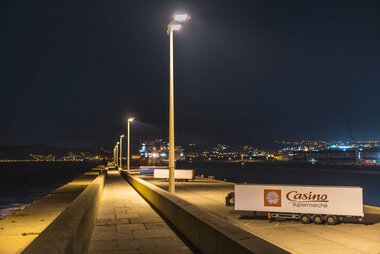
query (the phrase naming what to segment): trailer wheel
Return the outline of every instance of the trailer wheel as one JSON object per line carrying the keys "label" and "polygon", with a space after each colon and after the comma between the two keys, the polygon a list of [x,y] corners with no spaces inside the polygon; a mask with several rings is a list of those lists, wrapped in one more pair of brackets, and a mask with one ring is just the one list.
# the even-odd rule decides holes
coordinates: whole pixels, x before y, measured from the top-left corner
{"label": "trailer wheel", "polygon": [[327,215],[324,219],[327,224],[329,225],[333,225],[337,224],[338,220],[336,216],[332,215]]}
{"label": "trailer wheel", "polygon": [[309,224],[311,221],[311,216],[308,214],[301,214],[300,216],[300,220],[302,224]]}
{"label": "trailer wheel", "polygon": [[322,215],[316,214],[312,216],[312,219],[315,224],[323,224],[324,221]]}

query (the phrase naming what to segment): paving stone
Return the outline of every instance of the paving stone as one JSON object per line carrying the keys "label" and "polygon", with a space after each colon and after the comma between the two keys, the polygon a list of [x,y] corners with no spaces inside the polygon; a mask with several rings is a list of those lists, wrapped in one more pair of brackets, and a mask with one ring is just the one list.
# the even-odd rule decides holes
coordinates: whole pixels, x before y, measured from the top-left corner
{"label": "paving stone", "polygon": [[115,217],[115,213],[111,213],[113,214],[98,214],[97,217],[99,219],[114,219]]}
{"label": "paving stone", "polygon": [[140,217],[136,218],[130,218],[131,223],[141,223],[158,222],[162,222],[163,220],[159,217],[155,217],[143,218]]}
{"label": "paving stone", "polygon": [[163,254],[161,253],[168,254],[187,253],[192,253],[189,249],[188,247],[179,248],[177,247],[157,247],[153,248],[143,248],[139,249],[139,253],[144,254]]}
{"label": "paving stone", "polygon": [[121,225],[117,225],[117,231],[120,232],[130,231],[137,230],[144,230],[145,228],[144,224],[119,224]]}
{"label": "paving stone", "polygon": [[155,229],[143,230],[133,231],[133,234],[136,239],[141,238],[154,238],[171,237],[176,235],[168,228],[164,228],[166,229]]}
{"label": "paving stone", "polygon": [[154,248],[156,247],[156,243],[151,239],[136,239],[132,241],[118,240],[118,248],[120,249],[133,250],[131,249],[138,250],[145,247],[146,248]]}
{"label": "paving stone", "polygon": [[116,217],[119,218],[138,218],[141,216],[137,213],[126,213],[124,214],[116,214]]}
{"label": "paving stone", "polygon": [[170,237],[166,238],[167,237],[163,238],[156,238],[152,239],[156,246],[164,246],[168,247],[177,246],[183,246],[183,242],[177,237]]}
{"label": "paving stone", "polygon": [[126,208],[122,207],[124,208],[118,208],[114,209],[114,212],[117,214],[125,214],[126,212]]}
{"label": "paving stone", "polygon": [[144,223],[145,228],[148,229],[153,229],[166,228],[167,226],[167,224],[163,222],[152,222],[150,223]]}
{"label": "paving stone", "polygon": [[128,218],[126,213],[119,213],[114,215],[117,217],[115,218],[120,219],[127,219]]}

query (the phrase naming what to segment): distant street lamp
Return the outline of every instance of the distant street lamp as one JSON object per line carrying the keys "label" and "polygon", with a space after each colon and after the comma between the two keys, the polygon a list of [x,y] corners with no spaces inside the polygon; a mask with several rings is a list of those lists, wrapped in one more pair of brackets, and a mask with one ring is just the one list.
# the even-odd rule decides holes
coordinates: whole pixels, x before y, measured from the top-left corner
{"label": "distant street lamp", "polygon": [[122,157],[123,159],[122,155],[123,157],[122,142],[124,135],[121,135],[120,138],[120,142],[119,140],[120,144],[120,159],[119,157],[120,161],[120,167],[122,170]]}
{"label": "distant street lamp", "polygon": [[169,170],[169,192],[175,194],[175,181],[174,177],[175,161],[175,152],[174,117],[174,78],[173,47],[173,31],[179,30],[182,26],[180,23],[190,19],[190,16],[186,14],[174,14],[172,20],[168,26],[167,33],[170,38],[170,67],[169,102],[169,166],[168,164]]}
{"label": "distant street lamp", "polygon": [[113,150],[113,163],[116,164],[116,145]]}
{"label": "distant street lamp", "polygon": [[114,147],[115,151],[115,155],[114,164],[117,165],[117,146],[115,143],[115,149]]}
{"label": "distant street lamp", "polygon": [[119,152],[119,142],[117,142],[116,145],[116,165],[118,168],[119,164],[118,166],[119,156],[118,158]]}
{"label": "distant street lamp", "polygon": [[127,170],[128,174],[130,170],[130,125],[132,121],[133,123],[134,118],[128,118],[127,125]]}

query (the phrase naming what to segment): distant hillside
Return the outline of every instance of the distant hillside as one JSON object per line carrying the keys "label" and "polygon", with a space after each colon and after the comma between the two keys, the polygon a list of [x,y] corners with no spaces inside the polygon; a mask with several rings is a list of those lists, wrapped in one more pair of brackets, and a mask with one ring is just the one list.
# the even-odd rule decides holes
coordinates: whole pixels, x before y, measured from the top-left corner
{"label": "distant hillside", "polygon": [[100,155],[109,154],[108,150],[101,148],[67,148],[59,147],[44,145],[26,145],[24,146],[0,146],[0,160],[6,160],[4,159],[13,160],[19,160],[30,159],[30,154],[47,155],[52,155],[58,157],[66,156],[70,153],[89,153],[93,155]]}

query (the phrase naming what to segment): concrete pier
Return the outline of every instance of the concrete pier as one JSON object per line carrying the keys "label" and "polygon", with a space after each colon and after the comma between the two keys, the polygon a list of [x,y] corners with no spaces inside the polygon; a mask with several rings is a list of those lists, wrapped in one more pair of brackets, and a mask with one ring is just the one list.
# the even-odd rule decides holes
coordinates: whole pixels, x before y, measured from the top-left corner
{"label": "concrete pier", "polygon": [[[252,213],[234,211],[232,207],[225,207],[225,196],[234,190],[234,183],[198,178],[193,181],[176,183],[176,195],[181,198],[257,236],[283,249],[292,253],[309,253],[313,254],[326,253],[341,253],[345,254],[352,253],[380,253],[380,208],[367,206],[364,207],[365,217],[372,224],[366,225],[362,224],[344,223],[332,226],[328,225],[318,225],[310,224],[304,225],[297,221],[286,221],[269,223],[265,218],[252,217]],[[138,176],[141,178],[163,189],[167,190],[168,183],[161,180],[156,180],[149,176]]]}
{"label": "concrete pier", "polygon": [[105,185],[103,194],[91,238],[89,249],[89,253],[93,254],[110,253],[145,253],[149,254],[160,253],[172,254],[179,253],[193,253],[186,245],[138,193],[137,193],[116,170],[114,171],[109,171]]}
{"label": "concrete pier", "polygon": [[370,224],[366,225],[362,224],[344,223],[332,226],[326,225],[302,224],[296,221],[285,221],[269,223],[265,218],[255,217],[249,212],[234,211],[232,207],[225,207],[225,196],[235,188],[233,183],[201,178],[197,178],[193,181],[176,183],[176,195],[167,192],[168,182],[161,180],[157,180],[150,176],[142,176],[135,172],[131,174],[120,173],[116,170],[109,170],[107,176],[101,167],[92,170],[19,212],[0,221],[0,253],[69,253],[87,253],[95,254],[118,253],[191,253],[195,252],[208,253],[262,253],[266,254],[301,253],[380,253],[380,208],[364,206],[365,218]]}

